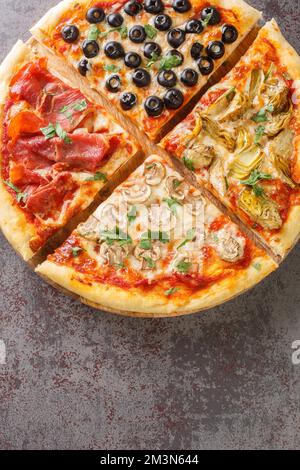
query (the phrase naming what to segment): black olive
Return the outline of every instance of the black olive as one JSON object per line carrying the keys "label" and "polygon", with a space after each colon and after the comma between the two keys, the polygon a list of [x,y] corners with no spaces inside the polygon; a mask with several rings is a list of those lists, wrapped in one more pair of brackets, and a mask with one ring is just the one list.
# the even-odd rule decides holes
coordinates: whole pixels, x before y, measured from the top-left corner
{"label": "black olive", "polygon": [[149,116],[153,117],[157,117],[161,115],[164,109],[164,103],[159,97],[155,96],[149,96],[145,102],[144,106],[146,111]]}
{"label": "black olive", "polygon": [[220,41],[210,41],[208,45],[206,50],[209,57],[210,57],[213,59],[218,59],[224,56],[225,52],[225,48],[224,44]]}
{"label": "black olive", "polygon": [[191,50],[191,57],[195,60],[199,59],[204,48],[204,47],[201,43],[197,42],[196,42],[192,45]]}
{"label": "black olive", "polygon": [[129,37],[132,42],[136,43],[140,43],[144,42],[147,36],[146,32],[143,26],[139,25],[136,25],[131,28],[129,32]]}
{"label": "black olive", "polygon": [[137,87],[141,88],[146,87],[150,84],[151,80],[151,77],[148,71],[142,68],[138,68],[133,72],[132,77],[134,83]]}
{"label": "black olive", "polygon": [[121,106],[123,110],[127,111],[131,109],[135,106],[137,102],[137,98],[135,94],[127,92],[128,93],[123,93],[120,99]]}
{"label": "black olive", "polygon": [[107,16],[107,22],[111,27],[116,28],[122,26],[124,19],[120,13],[112,13]]}
{"label": "black olive", "polygon": [[182,73],[180,77],[181,81],[185,86],[192,87],[196,85],[198,81],[199,76],[198,72],[193,69],[189,68],[186,68]]}
{"label": "black olive", "polygon": [[180,66],[184,62],[184,58],[183,54],[179,51],[175,49],[171,49],[173,50],[168,51],[166,55],[166,57],[170,57],[173,56],[177,57],[180,61],[180,63],[178,63],[178,65],[173,66],[176,67]]}
{"label": "black olive", "polygon": [[178,28],[174,28],[169,31],[167,37],[168,43],[169,43],[171,47],[176,48],[180,47],[183,43],[185,40],[185,33],[182,29]]}
{"label": "black olive", "polygon": [[104,51],[107,57],[111,58],[112,59],[118,59],[124,57],[124,50],[122,45],[118,42],[114,41],[107,42],[104,48]]}
{"label": "black olive", "polygon": [[197,64],[202,75],[208,75],[213,71],[214,67],[214,62],[212,58],[206,56],[202,56],[198,59]]}
{"label": "black olive", "polygon": [[173,0],[172,5],[174,10],[179,13],[184,13],[190,10],[191,8],[191,4],[189,0]]}
{"label": "black olive", "polygon": [[225,24],[222,28],[222,41],[227,44],[229,44],[234,43],[237,39],[239,34],[237,29],[232,25]]}
{"label": "black olive", "polygon": [[171,28],[172,24],[172,20],[170,16],[165,14],[159,14],[161,15],[157,15],[154,20],[154,27],[160,31],[167,31]]}
{"label": "black olive", "polygon": [[163,12],[164,8],[164,5],[162,1],[160,0],[145,0],[144,5],[145,10],[149,13],[153,14],[157,14]]}
{"label": "black olive", "polygon": [[161,48],[158,43],[152,42],[146,42],[143,49],[144,55],[146,58],[151,59],[153,58],[153,55],[160,56],[161,56],[162,52]]}
{"label": "black olive", "polygon": [[82,76],[86,76],[87,73],[89,69],[89,63],[87,59],[82,59],[78,64],[78,68],[79,72]]}
{"label": "black olive", "polygon": [[162,70],[158,75],[157,80],[160,85],[166,88],[174,88],[177,82],[177,77],[175,73],[171,70]]}
{"label": "black olive", "polygon": [[87,21],[92,24],[96,24],[102,22],[105,18],[105,13],[103,9],[104,8],[97,7],[93,7],[88,10],[86,16]]}
{"label": "black olive", "polygon": [[107,79],[106,84],[106,86],[107,90],[113,93],[117,93],[120,90],[121,86],[121,77],[120,79],[119,75],[112,75]]}
{"label": "black olive", "polygon": [[85,57],[89,58],[93,58],[97,56],[99,54],[100,48],[97,42],[93,40],[86,40],[83,42],[82,49],[85,56]]}
{"label": "black olive", "polygon": [[126,54],[124,59],[125,63],[126,66],[130,68],[136,68],[140,66],[142,61],[141,57],[137,53],[133,52],[130,52]]}
{"label": "black olive", "polygon": [[167,91],[167,92],[164,97],[164,102],[167,109],[177,109],[181,107],[184,101],[184,99],[183,95],[181,91],[175,88],[172,89]]}
{"label": "black olive", "polygon": [[206,21],[209,16],[210,18],[210,19],[208,23],[210,25],[215,25],[220,23],[221,21],[221,16],[219,12],[216,8],[212,6],[208,6],[202,10],[201,15],[202,20]]}
{"label": "black olive", "polygon": [[142,9],[142,4],[136,1],[130,1],[125,4],[124,9],[125,13],[132,17],[136,16]]}
{"label": "black olive", "polygon": [[201,21],[194,19],[187,21],[185,28],[186,33],[199,34],[203,32],[204,28]]}
{"label": "black olive", "polygon": [[61,31],[62,38],[63,38],[65,42],[70,43],[74,43],[78,38],[80,33],[78,28],[74,25],[67,25],[63,27]]}

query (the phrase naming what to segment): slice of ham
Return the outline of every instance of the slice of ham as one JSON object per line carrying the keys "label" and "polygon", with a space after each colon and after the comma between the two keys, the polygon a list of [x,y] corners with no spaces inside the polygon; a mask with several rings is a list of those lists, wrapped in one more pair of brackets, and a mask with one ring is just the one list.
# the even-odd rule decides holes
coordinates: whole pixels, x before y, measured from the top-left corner
{"label": "slice of ham", "polygon": [[13,117],[9,123],[8,128],[8,136],[14,141],[21,135],[36,134],[40,133],[40,129],[45,126],[45,121],[39,117],[34,113],[30,111],[25,110],[20,112]]}
{"label": "slice of ham", "polygon": [[21,189],[25,186],[30,185],[36,185],[38,186],[48,184],[48,180],[37,172],[27,168],[22,164],[17,164],[12,166],[10,170],[10,180],[13,184]]}

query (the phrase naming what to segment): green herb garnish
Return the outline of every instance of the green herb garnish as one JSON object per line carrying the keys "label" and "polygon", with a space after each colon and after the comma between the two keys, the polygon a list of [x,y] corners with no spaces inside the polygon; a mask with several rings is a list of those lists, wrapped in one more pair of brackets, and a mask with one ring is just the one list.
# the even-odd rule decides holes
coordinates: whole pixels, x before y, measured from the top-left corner
{"label": "green herb garnish", "polygon": [[149,68],[157,62],[160,58],[160,56],[156,53],[155,52],[151,54],[151,58],[147,64],[146,67]]}
{"label": "green herb garnish", "polygon": [[261,264],[257,262],[258,263],[254,263],[253,266],[257,271],[260,271],[262,267],[262,265]]}
{"label": "green herb garnish", "polygon": [[187,169],[189,169],[191,171],[195,171],[195,168],[192,160],[185,156],[183,159],[183,162]]}
{"label": "green herb garnish", "polygon": [[129,222],[130,223],[131,223],[136,219],[137,215],[137,210],[136,206],[132,206],[128,212],[127,214],[127,218]]}
{"label": "green herb garnish", "polygon": [[113,64],[108,64],[103,66],[103,69],[108,72],[116,73],[120,71],[120,68],[117,66]]}
{"label": "green herb garnish", "polygon": [[179,272],[182,273],[186,274],[190,269],[193,263],[189,262],[182,261],[178,263],[176,267]]}
{"label": "green herb garnish", "polygon": [[72,141],[68,136],[67,132],[63,129],[59,123],[54,124],[50,123],[47,127],[43,128],[40,129],[43,134],[47,140],[51,139],[57,136],[63,140],[66,144],[70,144],[73,142]]}
{"label": "green herb garnish", "polygon": [[18,203],[22,202],[25,204],[28,197],[28,194],[26,193],[24,193],[17,187],[12,183],[8,181],[4,181],[5,185],[7,186],[14,191],[17,195],[17,201]]}
{"label": "green herb garnish", "polygon": [[127,245],[132,243],[132,239],[129,235],[129,234],[124,233],[119,227],[116,227],[115,230],[108,230],[102,231],[100,232],[100,236],[101,240],[106,242],[109,245],[113,245],[114,242],[116,242],[121,246]]}
{"label": "green herb garnish", "polygon": [[258,145],[265,132],[265,126],[258,126],[255,131],[255,137],[254,141],[255,145]]}
{"label": "green herb garnish", "polygon": [[141,237],[141,240],[156,240],[166,244],[167,242],[168,244],[170,240],[168,235],[166,232],[158,231],[154,231],[148,230],[148,232],[143,233]]}
{"label": "green herb garnish", "polygon": [[266,105],[268,106],[264,107],[258,111],[258,113],[251,118],[253,122],[260,123],[267,122],[268,120],[267,112],[268,112],[272,113],[274,110],[274,106],[272,105]]}
{"label": "green herb garnish", "polygon": [[156,265],[154,261],[155,260],[151,260],[153,259],[149,257],[143,257],[143,258],[147,264],[150,269],[154,269]]}
{"label": "green herb garnish", "polygon": [[182,59],[179,57],[175,55],[170,55],[166,57],[164,57],[162,58],[159,65],[159,70],[169,70],[182,64]]}
{"label": "green herb garnish", "polygon": [[140,248],[144,249],[145,250],[150,250],[152,247],[152,243],[150,239],[142,239],[140,242]]}
{"label": "green herb garnish", "polygon": [[93,176],[86,179],[85,181],[100,181],[107,182],[107,177],[104,173],[100,172],[96,172]]}
{"label": "green herb garnish", "polygon": [[174,288],[171,288],[165,291],[165,296],[169,297],[171,296],[180,290],[180,289],[176,287],[172,287]]}
{"label": "green herb garnish", "polygon": [[202,21],[202,25],[204,28],[207,27],[212,17],[213,13],[209,13],[211,14],[208,14],[206,18],[203,20]]}
{"label": "green herb garnish", "polygon": [[120,26],[120,27],[109,29],[109,30],[105,32],[101,32],[100,35],[102,38],[107,37],[110,33],[115,32],[119,32],[120,35],[122,39],[126,39],[128,35],[128,30],[126,26]]}
{"label": "green herb garnish", "polygon": [[243,185],[251,186],[255,195],[255,196],[259,197],[263,195],[265,190],[256,184],[263,180],[268,180],[272,179],[272,175],[260,172],[260,171],[256,169],[251,172],[249,179],[242,182]]}
{"label": "green herb garnish", "polygon": [[96,41],[100,35],[101,34],[99,30],[95,24],[93,24],[89,29],[88,36],[88,40],[91,40]]}
{"label": "green herb garnish", "polygon": [[175,214],[176,214],[176,206],[181,205],[183,205],[178,200],[172,197],[170,198],[164,198],[163,201],[166,202],[170,210]]}
{"label": "green herb garnish", "polygon": [[157,31],[154,27],[149,24],[146,24],[144,27],[145,31],[147,35],[150,39],[154,39],[157,35]]}
{"label": "green herb garnish", "polygon": [[186,244],[194,239],[196,232],[196,230],[195,229],[191,229],[187,231],[186,239],[176,248],[179,249],[186,245]]}
{"label": "green herb garnish", "polygon": [[80,253],[85,250],[82,249],[84,248],[78,247],[72,247],[72,256],[75,258],[79,257]]}

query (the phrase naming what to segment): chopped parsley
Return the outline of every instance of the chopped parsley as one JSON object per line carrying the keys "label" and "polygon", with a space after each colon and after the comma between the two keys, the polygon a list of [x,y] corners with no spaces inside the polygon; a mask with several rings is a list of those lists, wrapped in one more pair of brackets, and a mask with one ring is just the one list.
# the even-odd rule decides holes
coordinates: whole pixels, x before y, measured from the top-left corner
{"label": "chopped parsley", "polygon": [[126,39],[128,35],[128,30],[126,26],[120,26],[120,27],[109,29],[108,31],[99,33],[99,34],[102,38],[107,37],[110,33],[115,32],[119,32],[120,35],[122,39]]}
{"label": "chopped parsley", "polygon": [[108,72],[116,73],[120,71],[120,67],[117,66],[113,64],[108,64],[103,66],[103,69]]}
{"label": "chopped parsley", "polygon": [[263,180],[269,180],[273,177],[269,174],[263,173],[256,169],[251,172],[249,179],[242,182],[243,185],[251,186],[255,196],[259,197],[263,195],[264,191],[262,187],[258,186],[258,183]]}
{"label": "chopped parsley", "polygon": [[268,112],[272,113],[274,110],[274,106],[272,105],[267,105],[267,106],[260,109],[256,115],[255,115],[251,118],[252,120],[253,121],[257,123],[263,123],[268,121],[268,119],[267,112]]}
{"label": "chopped parsley", "polygon": [[96,41],[101,33],[96,25],[97,24],[93,24],[89,29],[88,36],[88,40],[91,40]]}
{"label": "chopped parsley", "polygon": [[171,70],[171,69],[180,65],[181,65],[182,61],[183,60],[179,57],[175,55],[169,55],[171,56],[163,57],[161,60],[159,65],[159,69],[162,70]]}
{"label": "chopped parsley", "polygon": [[185,156],[184,155],[183,162],[187,169],[189,169],[191,171],[195,171],[195,169],[192,159],[189,158]]}
{"label": "chopped parsley", "polygon": [[96,172],[93,176],[86,179],[85,181],[100,181],[107,182],[107,177],[104,173],[100,172]]}
{"label": "chopped parsley", "polygon": [[148,230],[148,232],[143,233],[141,237],[141,240],[156,240],[166,244],[167,242],[168,244],[170,240],[168,235],[166,232],[158,231],[154,231]]}
{"label": "chopped parsley", "polygon": [[253,266],[257,271],[260,271],[262,267],[262,265],[261,264],[257,262],[258,263],[254,263]]}
{"label": "chopped parsley", "polygon": [[265,132],[265,126],[261,126],[263,125],[259,126],[258,126],[255,131],[255,137],[254,141],[255,145],[258,145],[262,137],[264,136]]}
{"label": "chopped parsley", "polygon": [[137,216],[137,210],[136,206],[132,206],[128,212],[127,214],[127,218],[129,222],[130,223],[134,222]]}
{"label": "chopped parsley", "polygon": [[205,19],[201,21],[202,23],[202,25],[204,28],[207,27],[212,17],[213,13],[211,13],[207,15]]}
{"label": "chopped parsley", "polygon": [[182,261],[178,263],[176,267],[179,272],[185,274],[189,271],[193,263],[189,262]]}
{"label": "chopped parsley", "polygon": [[115,242],[116,242],[121,246],[127,245],[132,243],[132,239],[129,235],[129,234],[124,233],[119,227],[116,227],[115,230],[108,230],[102,231],[100,232],[100,236],[101,240],[106,242],[107,244],[111,246]]}
{"label": "chopped parsley", "polygon": [[156,53],[155,52],[151,54],[151,58],[148,62],[146,66],[148,68],[149,68],[157,62],[160,58],[160,56]]}
{"label": "chopped parsley", "polygon": [[176,206],[181,205],[183,205],[178,200],[172,197],[170,198],[165,198],[164,197],[163,202],[166,202],[170,210],[175,214],[176,214]]}
{"label": "chopped parsley", "polygon": [[157,36],[157,31],[154,27],[149,24],[146,24],[144,27],[146,33],[148,37],[148,38],[153,39]]}
{"label": "chopped parsley", "polygon": [[77,247],[72,247],[72,256],[75,258],[79,257],[79,256],[84,250],[83,248],[79,247],[75,246]]}
{"label": "chopped parsley", "polygon": [[143,257],[143,258],[147,264],[150,269],[154,269],[156,265],[154,260],[152,258],[148,257]]}
{"label": "chopped parsley", "polygon": [[194,239],[196,231],[194,230],[196,229],[191,229],[187,231],[186,239],[176,248],[179,249],[186,245],[186,244]]}
{"label": "chopped parsley", "polygon": [[140,242],[140,248],[144,249],[145,250],[150,250],[152,247],[152,243],[150,239],[142,239]]}
{"label": "chopped parsley", "polygon": [[59,123],[54,124],[50,123],[47,127],[43,128],[40,129],[43,134],[47,140],[49,140],[57,136],[63,140],[66,144],[70,144],[73,142],[72,141],[68,136],[67,132],[63,129]]}
{"label": "chopped parsley", "polygon": [[84,99],[83,99],[67,106],[63,106],[65,107],[61,108],[60,113],[65,115],[67,118],[68,119],[72,119],[73,115],[72,111],[75,111],[82,112],[87,109],[88,105],[86,100]]}
{"label": "chopped parsley", "polygon": [[174,288],[171,288],[165,291],[165,296],[169,297],[171,296],[180,290],[180,289],[176,287],[172,287]]}
{"label": "chopped parsley", "polygon": [[28,194],[26,193],[24,193],[17,187],[12,183],[8,181],[4,181],[5,185],[7,186],[15,192],[17,196],[17,202],[19,203],[23,202],[25,204],[27,200],[28,196]]}

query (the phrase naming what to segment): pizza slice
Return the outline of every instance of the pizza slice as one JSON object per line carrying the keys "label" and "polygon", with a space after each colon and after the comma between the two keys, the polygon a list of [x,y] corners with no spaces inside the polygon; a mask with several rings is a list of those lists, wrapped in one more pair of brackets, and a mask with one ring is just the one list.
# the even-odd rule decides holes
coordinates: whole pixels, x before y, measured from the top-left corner
{"label": "pizza slice", "polygon": [[119,167],[137,152],[137,147],[127,134],[101,107],[93,105],[79,90],[73,88],[53,71],[45,58],[38,56],[26,45],[20,41],[15,46],[0,67],[1,136],[0,223],[1,229],[7,238],[24,259],[29,260],[58,229],[62,227],[76,214],[88,207],[107,180]]}
{"label": "pizza slice", "polygon": [[206,84],[208,79],[232,53],[252,29],[262,15],[242,0],[176,0],[165,2],[161,0],[129,1],[113,1],[99,2],[88,0],[67,0],[62,2],[48,12],[31,31],[42,44],[64,59],[82,75],[92,87],[104,95],[153,140],[157,141],[172,127],[172,119],[184,105]]}
{"label": "pizza slice", "polygon": [[190,185],[166,158],[151,156],[121,185],[112,194],[85,223],[81,224],[59,249],[37,268],[37,272],[52,282],[79,296],[83,302],[109,311],[140,316],[172,316],[207,309],[230,299],[255,285],[278,266],[262,249],[257,247],[246,235],[194,187]]}
{"label": "pizza slice", "polygon": [[201,184],[206,184],[208,188],[245,222],[269,243],[274,252],[283,257],[294,245],[299,238],[300,210],[300,95],[300,59],[295,51],[282,36],[274,19],[262,28],[256,40],[247,53],[223,81],[208,91],[191,114],[167,136],[162,144],[168,151],[182,159],[188,169],[193,171]]}

